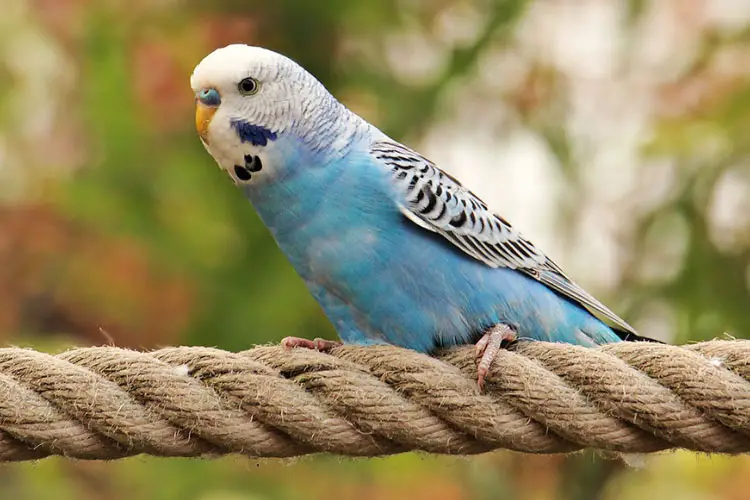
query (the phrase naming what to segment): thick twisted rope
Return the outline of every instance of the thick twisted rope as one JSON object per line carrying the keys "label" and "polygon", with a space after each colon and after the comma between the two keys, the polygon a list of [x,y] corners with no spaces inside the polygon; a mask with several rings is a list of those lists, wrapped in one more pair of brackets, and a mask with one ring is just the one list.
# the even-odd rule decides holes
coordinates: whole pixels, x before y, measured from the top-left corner
{"label": "thick twisted rope", "polygon": [[319,452],[356,456],[375,456],[415,450],[447,454],[471,454],[501,448],[533,453],[556,453],[591,448],[621,452],[651,452],[672,448],[731,454],[750,451],[750,341],[712,341],[681,347],[648,343],[620,343],[594,348],[536,342],[521,343],[497,356],[484,394],[478,391],[472,347],[456,348],[433,357],[389,346],[341,347],[328,354],[299,349],[288,351],[278,347],[258,347],[238,354],[204,347],[181,347],[142,352],[106,347],[76,349],[54,356],[26,349],[0,349],[0,461],[31,460],[54,454],[86,459],[112,459],[143,453],[161,456],[208,456],[237,453],[258,457],[284,457]]}

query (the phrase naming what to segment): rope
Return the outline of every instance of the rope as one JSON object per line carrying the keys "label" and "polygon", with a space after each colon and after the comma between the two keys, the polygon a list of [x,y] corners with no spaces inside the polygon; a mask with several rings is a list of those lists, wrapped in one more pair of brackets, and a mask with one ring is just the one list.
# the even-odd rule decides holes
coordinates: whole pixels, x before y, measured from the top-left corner
{"label": "rope", "polygon": [[289,351],[270,345],[236,353],[201,347],[177,347],[144,352],[107,347],[73,349],[55,356],[20,348],[0,349],[0,461],[18,461],[57,455],[86,459],[114,459],[142,453],[161,456],[212,456],[235,453],[256,457],[287,457],[319,452],[356,456],[376,456],[414,450],[446,454],[473,454],[501,448],[533,453],[558,453],[590,448],[620,452],[652,452],[673,448],[732,454],[750,452],[750,341],[712,341],[682,347],[650,343],[618,343],[595,348],[537,342],[522,342],[497,354],[484,394],[478,391],[472,346],[456,348],[433,357],[390,346],[340,347],[327,354],[301,349]]}

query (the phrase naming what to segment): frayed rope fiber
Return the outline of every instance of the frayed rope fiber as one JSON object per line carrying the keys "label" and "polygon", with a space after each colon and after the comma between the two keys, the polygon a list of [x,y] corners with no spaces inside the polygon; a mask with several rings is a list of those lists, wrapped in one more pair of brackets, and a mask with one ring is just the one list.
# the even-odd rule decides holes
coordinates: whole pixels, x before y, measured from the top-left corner
{"label": "frayed rope fiber", "polygon": [[237,353],[202,347],[179,347],[143,352],[107,347],[73,349],[55,356],[18,348],[0,349],[0,461],[19,461],[59,455],[83,459],[114,459],[143,453],[160,456],[207,457],[236,453],[254,457],[286,457],[322,452],[352,456],[378,456],[414,450],[445,454],[473,454],[501,448],[533,453],[558,453],[590,448],[619,452],[652,452],[673,448],[732,454],[750,452],[750,341],[711,341],[681,347],[651,343],[621,343],[592,348],[537,342],[520,342],[497,355],[484,394],[477,390],[473,346],[451,349],[432,357],[392,346],[340,347],[327,354],[307,350],[265,346]]}

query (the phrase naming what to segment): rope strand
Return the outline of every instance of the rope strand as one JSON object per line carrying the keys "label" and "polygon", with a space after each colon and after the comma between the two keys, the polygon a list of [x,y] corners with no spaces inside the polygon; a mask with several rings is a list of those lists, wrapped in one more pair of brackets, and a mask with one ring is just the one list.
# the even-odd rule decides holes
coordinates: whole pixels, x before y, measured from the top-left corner
{"label": "rope strand", "polygon": [[54,356],[26,349],[0,348],[0,461],[34,460],[54,454],[83,459],[115,459],[142,453],[166,457],[214,456],[235,453],[256,457],[286,457],[322,452],[352,456],[378,456],[414,450],[446,454],[473,454],[501,448],[532,453],[557,453],[589,448],[618,452],[645,453],[679,447],[704,452],[736,454],[750,452],[750,341],[711,341],[682,347],[648,343],[618,343],[595,348],[537,342],[523,342],[499,353],[488,377],[485,394],[478,391],[472,346],[454,348],[432,357],[391,346],[343,346],[327,354],[302,349],[286,350],[277,346],[264,346],[237,353],[202,347],[173,347],[146,353],[111,347],[78,348]]}

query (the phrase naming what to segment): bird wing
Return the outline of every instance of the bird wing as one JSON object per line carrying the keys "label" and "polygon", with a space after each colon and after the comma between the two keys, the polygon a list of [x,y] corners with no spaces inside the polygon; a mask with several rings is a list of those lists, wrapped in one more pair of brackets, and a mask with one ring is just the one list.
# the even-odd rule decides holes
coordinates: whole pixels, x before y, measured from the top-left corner
{"label": "bird wing", "polygon": [[628,335],[636,336],[634,329],[605,306],[566,276],[558,266],[511,226],[509,222],[489,209],[485,203],[454,178],[441,170],[432,162],[401,144],[389,141],[377,141],[371,147],[370,154],[391,172],[397,190],[402,194],[398,207],[406,218],[423,228],[437,233],[470,256],[493,268],[503,267],[519,271],[537,280],[563,296],[581,305],[600,319]]}

